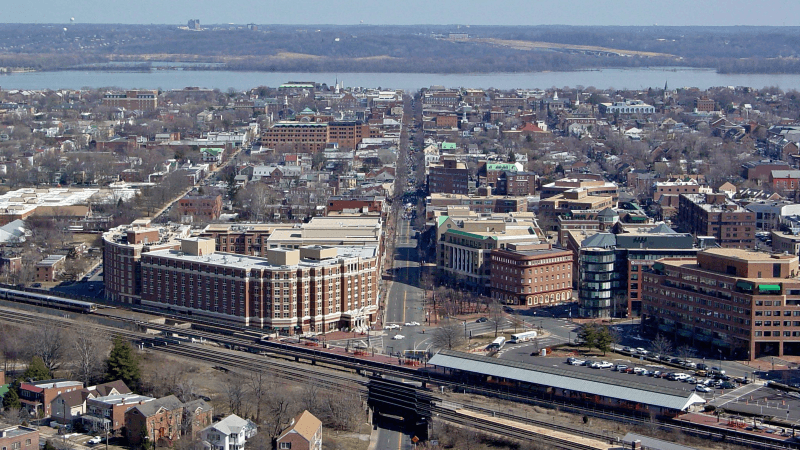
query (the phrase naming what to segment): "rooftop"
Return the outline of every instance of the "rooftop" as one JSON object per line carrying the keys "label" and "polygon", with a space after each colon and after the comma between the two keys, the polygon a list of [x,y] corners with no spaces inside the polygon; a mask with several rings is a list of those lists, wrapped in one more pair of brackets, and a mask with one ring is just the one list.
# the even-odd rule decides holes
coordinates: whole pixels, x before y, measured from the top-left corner
{"label": "rooftop", "polygon": [[[159,257],[182,261],[203,263],[225,267],[245,269],[265,269],[283,266],[270,263],[267,258],[261,257],[242,255],[231,253],[217,252],[207,255],[198,256],[190,255],[178,250],[160,250],[147,253],[149,257]],[[301,259],[297,267],[318,267],[339,264],[340,258],[359,258],[366,259],[375,257],[377,253],[376,247],[334,247],[337,251],[337,257],[319,260]],[[291,249],[275,249],[288,251]]]}
{"label": "rooftop", "polygon": [[692,392],[634,381],[625,380],[623,385],[621,380],[604,376],[600,374],[589,374],[556,367],[540,366],[513,361],[498,360],[493,358],[454,351],[442,350],[428,361],[432,365],[526,382],[617,399],[678,410],[682,410],[696,403],[705,403],[704,399]]}

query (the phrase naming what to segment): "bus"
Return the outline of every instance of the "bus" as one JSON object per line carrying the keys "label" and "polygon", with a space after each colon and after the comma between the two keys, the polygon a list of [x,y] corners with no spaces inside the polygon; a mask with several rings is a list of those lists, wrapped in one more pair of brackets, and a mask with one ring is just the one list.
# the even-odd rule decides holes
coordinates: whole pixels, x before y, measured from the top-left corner
{"label": "bus", "polygon": [[533,339],[537,337],[537,333],[538,332],[534,331],[521,332],[523,333],[512,334],[511,338],[508,342],[514,344],[526,342]]}
{"label": "bus", "polygon": [[501,336],[501,337],[496,338],[488,347],[489,350],[498,350],[502,348],[505,344],[506,338]]}

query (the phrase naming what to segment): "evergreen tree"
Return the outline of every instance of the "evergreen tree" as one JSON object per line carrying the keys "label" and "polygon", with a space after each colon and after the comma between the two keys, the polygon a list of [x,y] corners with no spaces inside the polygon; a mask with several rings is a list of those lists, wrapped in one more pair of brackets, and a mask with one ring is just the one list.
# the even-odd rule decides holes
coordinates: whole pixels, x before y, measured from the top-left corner
{"label": "evergreen tree", "polygon": [[128,386],[132,389],[138,386],[141,376],[138,356],[134,352],[131,344],[120,337],[114,339],[113,347],[106,362],[106,370],[105,377],[106,381],[122,380]]}
{"label": "evergreen tree", "polygon": [[11,408],[15,408],[17,409],[22,407],[20,400],[19,394],[20,382],[16,380],[10,384],[8,391],[3,398],[2,405],[5,409]]}
{"label": "evergreen tree", "polygon": [[23,374],[22,378],[25,380],[46,380],[51,378],[51,375],[49,371],[41,358],[35,355],[31,360],[26,370]]}

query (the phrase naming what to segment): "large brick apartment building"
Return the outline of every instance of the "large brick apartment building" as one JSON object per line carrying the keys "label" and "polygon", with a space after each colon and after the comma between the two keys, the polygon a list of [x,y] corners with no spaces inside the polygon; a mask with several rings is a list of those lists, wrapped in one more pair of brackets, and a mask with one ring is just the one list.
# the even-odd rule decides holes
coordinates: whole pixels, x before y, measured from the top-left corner
{"label": "large brick apartment building", "polygon": [[262,132],[260,140],[260,145],[282,152],[307,152],[314,153],[323,151],[329,143],[336,143],[340,149],[355,149],[365,138],[380,137],[382,133],[377,129],[373,129],[366,123],[359,121],[335,121],[319,123],[311,122],[290,122],[277,122]]}
{"label": "large brick apartment building", "polygon": [[507,304],[524,305],[536,307],[571,301],[572,289],[573,253],[568,250],[553,248],[548,244],[509,244],[502,248],[492,250],[490,257],[491,285],[491,297]]}
{"label": "large brick apartment building", "polygon": [[266,258],[215,252],[215,241],[210,239],[191,238],[182,240],[180,249],[149,252],[141,256],[141,304],[175,310],[288,333],[315,331],[322,332],[344,328],[363,329],[376,319],[378,284],[378,255],[375,247],[334,247],[308,246],[297,249],[268,249]]}
{"label": "large brick apartment building", "polygon": [[154,90],[129,90],[123,93],[106,93],[102,100],[103,106],[112,107],[117,107],[132,110],[141,110],[146,111],[155,110],[158,106],[158,91]]}
{"label": "large brick apartment building", "polygon": [[652,271],[643,273],[643,324],[652,330],[698,347],[722,350],[725,355],[753,360],[763,356],[800,355],[800,283],[797,256],[757,252],[740,249],[715,248],[699,252],[696,258],[678,259],[663,259],[653,264]]}
{"label": "large brick apartment building", "polygon": [[731,200],[724,194],[681,194],[679,200],[679,207],[677,221],[682,230],[698,236],[714,236],[721,247],[749,249],[754,247],[756,223],[755,213],[743,208]]}

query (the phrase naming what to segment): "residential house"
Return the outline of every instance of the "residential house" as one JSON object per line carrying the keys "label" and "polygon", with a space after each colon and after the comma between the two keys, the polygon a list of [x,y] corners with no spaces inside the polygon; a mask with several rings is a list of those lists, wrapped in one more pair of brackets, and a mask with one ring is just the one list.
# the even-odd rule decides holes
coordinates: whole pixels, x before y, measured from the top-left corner
{"label": "residential house", "polygon": [[322,450],[322,422],[314,416],[309,411],[305,411],[292,420],[291,424],[280,434],[276,440],[276,449],[281,450]]}
{"label": "residential house", "polygon": [[87,412],[81,419],[87,427],[93,431],[110,431],[113,433],[119,432],[126,425],[125,418],[125,412],[136,406],[140,406],[155,400],[154,398],[135,394],[122,394],[118,395],[112,395],[87,399]]}
{"label": "residential house", "polygon": [[125,429],[129,443],[136,445],[142,443],[143,439],[161,446],[165,445],[171,446],[174,441],[179,439],[181,435],[183,415],[183,403],[173,395],[134,405],[127,410],[124,415]]}
{"label": "residential house", "polygon": [[200,438],[206,446],[212,450],[241,450],[245,448],[245,442],[257,434],[257,426],[251,421],[232,414],[200,431]]}
{"label": "residential house", "polygon": [[62,393],[55,398],[51,402],[50,408],[52,412],[51,418],[60,423],[65,424],[72,423],[86,413],[86,400],[89,395],[88,390],[82,389]]}
{"label": "residential house", "polygon": [[77,381],[59,380],[45,380],[29,383],[21,383],[20,390],[20,400],[23,406],[32,413],[41,414],[46,418],[51,416],[51,405],[53,400],[59,395],[63,393],[79,390],[83,388],[83,384]]}

